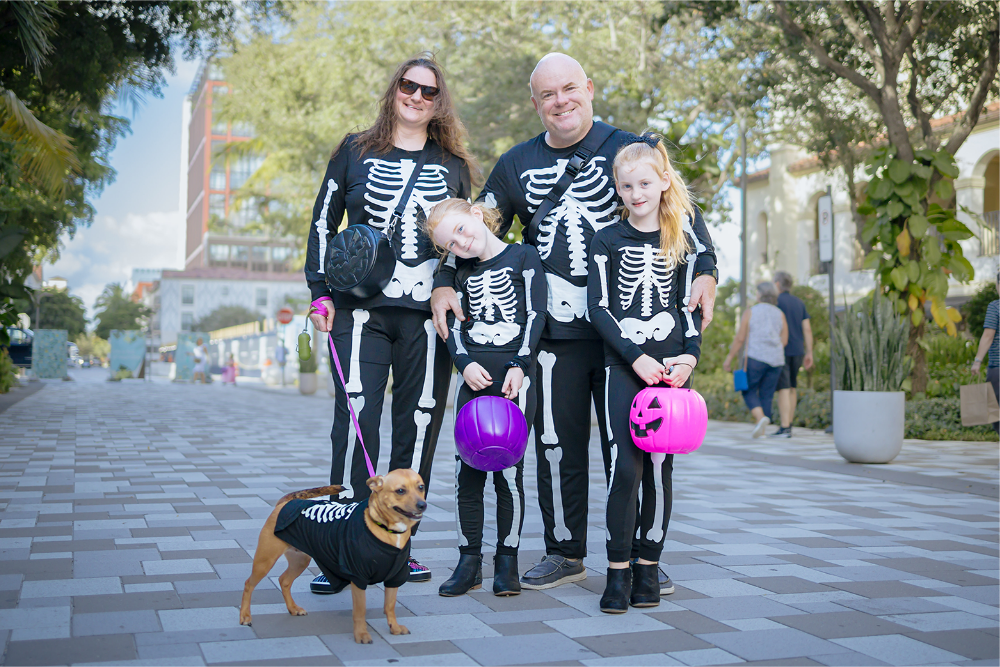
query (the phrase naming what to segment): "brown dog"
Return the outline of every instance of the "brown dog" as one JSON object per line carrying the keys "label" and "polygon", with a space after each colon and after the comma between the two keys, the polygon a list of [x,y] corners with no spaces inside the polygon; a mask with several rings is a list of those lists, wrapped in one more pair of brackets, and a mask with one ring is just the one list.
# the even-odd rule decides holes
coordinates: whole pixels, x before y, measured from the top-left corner
{"label": "brown dog", "polygon": [[[313,556],[333,585],[350,581],[353,607],[353,635],[357,643],[372,644],[365,617],[366,610],[365,589],[355,584],[356,580],[365,585],[386,581],[384,611],[392,635],[409,634],[409,630],[397,622],[395,608],[398,584],[391,588],[388,582],[405,581],[408,571],[409,540],[412,528],[420,519],[426,507],[424,483],[420,476],[411,469],[396,469],[384,476],[371,477],[367,482],[372,494],[367,501],[352,504],[322,503],[296,504],[292,509],[306,508],[294,513],[281,511],[289,502],[337,494],[343,489],[339,486],[320,487],[288,494],[280,499],[261,530],[250,577],[246,580],[240,611],[240,624],[251,626],[250,596],[256,586],[270,571],[283,553],[288,561],[288,567],[278,580],[289,614],[306,615],[306,611],[295,603],[291,595],[292,582],[308,567]],[[293,523],[306,521],[305,528],[319,534],[311,554],[278,537],[275,533],[286,531]],[[365,549],[366,538],[356,532],[365,530],[386,548],[375,543],[376,556],[392,559],[392,574],[386,579],[384,566],[380,574],[360,572],[374,561],[368,554],[351,554],[352,550]],[[323,562],[320,545],[329,543],[338,529],[342,535],[355,534],[350,542],[330,545],[343,564]],[[354,510],[364,505],[363,526],[355,519],[351,526],[356,533],[343,533]],[[303,538],[290,532],[285,537],[303,546]],[[280,514],[282,525],[278,525]]]}

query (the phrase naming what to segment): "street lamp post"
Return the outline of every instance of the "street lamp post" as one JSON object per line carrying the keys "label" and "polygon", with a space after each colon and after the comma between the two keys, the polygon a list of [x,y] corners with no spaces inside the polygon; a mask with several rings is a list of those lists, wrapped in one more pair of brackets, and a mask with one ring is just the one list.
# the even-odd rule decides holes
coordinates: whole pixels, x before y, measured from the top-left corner
{"label": "street lamp post", "polygon": [[740,296],[740,313],[745,312],[747,307],[747,190],[747,174],[746,119],[744,114],[738,112],[741,137],[741,176],[740,180],[741,186],[741,273]]}

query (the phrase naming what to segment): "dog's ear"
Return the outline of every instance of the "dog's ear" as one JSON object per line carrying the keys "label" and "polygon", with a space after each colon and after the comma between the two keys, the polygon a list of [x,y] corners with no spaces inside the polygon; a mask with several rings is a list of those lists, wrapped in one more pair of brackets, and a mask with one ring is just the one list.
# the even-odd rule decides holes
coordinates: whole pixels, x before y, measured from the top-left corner
{"label": "dog's ear", "polygon": [[377,476],[367,479],[367,485],[371,491],[375,492],[381,488],[383,484],[383,476]]}

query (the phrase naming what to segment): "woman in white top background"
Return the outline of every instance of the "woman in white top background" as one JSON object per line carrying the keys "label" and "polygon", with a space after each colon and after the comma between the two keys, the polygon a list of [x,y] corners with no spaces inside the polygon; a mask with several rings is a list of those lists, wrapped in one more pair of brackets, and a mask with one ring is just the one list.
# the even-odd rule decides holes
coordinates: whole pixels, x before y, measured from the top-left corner
{"label": "woman in white top background", "polygon": [[763,282],[757,285],[757,303],[744,313],[729,352],[723,364],[724,372],[730,372],[734,358],[746,342],[746,368],[748,389],[742,392],[745,401],[756,423],[752,434],[755,438],[763,435],[765,427],[771,422],[773,398],[784,363],[784,348],[788,339],[788,328],[784,313],[776,306],[778,294],[773,282]]}

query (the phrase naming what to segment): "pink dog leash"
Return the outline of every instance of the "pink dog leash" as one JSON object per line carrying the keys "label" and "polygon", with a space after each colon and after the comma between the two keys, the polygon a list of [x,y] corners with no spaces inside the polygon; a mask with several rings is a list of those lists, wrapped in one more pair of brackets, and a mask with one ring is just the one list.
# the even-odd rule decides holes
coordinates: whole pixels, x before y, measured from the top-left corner
{"label": "pink dog leash", "polygon": [[[364,443],[359,423],[349,395],[346,389],[346,381],[333,340],[331,331],[328,336],[328,341],[334,363],[339,377],[341,381],[341,385],[344,389],[349,409],[358,439],[361,444],[370,478],[376,476],[375,470]],[[323,302],[329,300],[325,298],[312,302],[312,311],[326,318],[329,312]]]}

